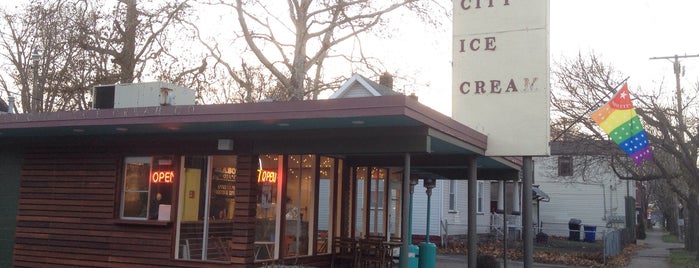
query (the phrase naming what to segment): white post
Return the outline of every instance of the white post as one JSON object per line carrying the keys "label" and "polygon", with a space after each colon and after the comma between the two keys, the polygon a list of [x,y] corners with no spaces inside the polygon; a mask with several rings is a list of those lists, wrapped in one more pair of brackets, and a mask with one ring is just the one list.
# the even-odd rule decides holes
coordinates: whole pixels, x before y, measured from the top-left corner
{"label": "white post", "polygon": [[497,213],[502,213],[504,216],[505,212],[504,208],[505,202],[505,182],[501,180],[501,181],[497,182],[499,183],[498,196],[498,202]]}
{"label": "white post", "polygon": [[513,215],[516,211],[517,213],[521,212],[521,205],[520,207],[521,202],[520,191],[519,182],[514,182],[513,185],[513,194],[512,205],[512,209]]}

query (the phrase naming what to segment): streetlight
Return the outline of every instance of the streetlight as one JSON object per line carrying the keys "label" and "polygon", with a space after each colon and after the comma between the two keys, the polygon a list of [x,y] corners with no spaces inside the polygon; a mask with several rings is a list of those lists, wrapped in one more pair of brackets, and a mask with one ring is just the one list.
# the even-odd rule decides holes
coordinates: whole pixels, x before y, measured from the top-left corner
{"label": "streetlight", "polygon": [[38,79],[39,73],[38,69],[39,65],[39,61],[41,57],[41,55],[38,48],[35,48],[33,52],[31,57],[33,64],[33,85],[31,109],[34,112],[39,112],[42,106],[42,94],[39,89],[38,84]]}

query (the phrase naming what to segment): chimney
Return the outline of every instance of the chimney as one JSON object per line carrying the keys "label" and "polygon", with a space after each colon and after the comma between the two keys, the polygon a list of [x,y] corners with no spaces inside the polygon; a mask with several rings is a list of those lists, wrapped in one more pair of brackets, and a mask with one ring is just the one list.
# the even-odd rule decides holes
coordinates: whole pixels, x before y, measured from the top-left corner
{"label": "chimney", "polygon": [[15,113],[15,100],[14,96],[9,96],[8,99],[8,113],[12,114]]}
{"label": "chimney", "polygon": [[379,78],[379,84],[390,89],[393,89],[393,78],[391,74],[387,72],[384,72]]}

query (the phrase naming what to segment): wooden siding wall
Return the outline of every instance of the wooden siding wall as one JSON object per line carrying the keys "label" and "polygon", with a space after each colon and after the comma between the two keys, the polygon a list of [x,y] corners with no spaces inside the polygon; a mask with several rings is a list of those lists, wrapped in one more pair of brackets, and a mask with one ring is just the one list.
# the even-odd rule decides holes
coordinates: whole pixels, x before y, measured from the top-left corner
{"label": "wooden siding wall", "polygon": [[[231,251],[231,263],[218,263],[194,261],[174,260],[174,224],[163,226],[122,224],[118,221],[120,172],[123,155],[113,152],[115,146],[92,148],[86,145],[32,149],[25,153],[21,174],[22,178],[20,188],[14,256],[14,267],[252,267],[253,258],[254,224],[257,191],[256,186],[256,161],[251,161],[251,156],[238,156],[238,173],[236,187],[236,208],[233,235],[236,242]],[[173,215],[178,210],[173,205]]]}

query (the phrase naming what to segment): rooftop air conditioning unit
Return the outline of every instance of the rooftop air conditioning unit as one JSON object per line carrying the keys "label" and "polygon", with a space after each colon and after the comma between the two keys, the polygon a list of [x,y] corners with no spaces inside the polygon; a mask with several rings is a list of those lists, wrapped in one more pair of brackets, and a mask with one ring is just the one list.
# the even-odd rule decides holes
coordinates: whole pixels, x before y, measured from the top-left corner
{"label": "rooftop air conditioning unit", "polygon": [[162,82],[147,82],[145,83],[122,84],[106,85],[98,85],[93,88],[93,108],[98,109],[122,108],[145,107],[179,105],[194,105],[195,94],[194,90],[168,83]]}

